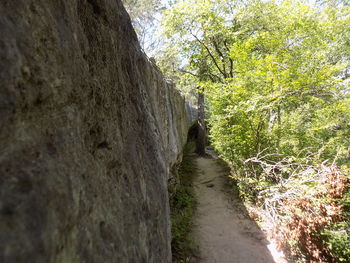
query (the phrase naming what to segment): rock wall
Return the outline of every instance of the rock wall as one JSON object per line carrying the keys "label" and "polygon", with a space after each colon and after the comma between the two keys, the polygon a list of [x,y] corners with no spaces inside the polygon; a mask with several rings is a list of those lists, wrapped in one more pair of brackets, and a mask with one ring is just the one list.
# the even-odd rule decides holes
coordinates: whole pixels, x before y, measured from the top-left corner
{"label": "rock wall", "polygon": [[167,185],[170,169],[177,162],[187,135],[188,120],[183,99],[171,84],[166,83],[157,68],[142,53],[128,16],[119,0],[0,0],[0,209],[0,262],[8,263],[75,262],[171,262],[169,211]]}

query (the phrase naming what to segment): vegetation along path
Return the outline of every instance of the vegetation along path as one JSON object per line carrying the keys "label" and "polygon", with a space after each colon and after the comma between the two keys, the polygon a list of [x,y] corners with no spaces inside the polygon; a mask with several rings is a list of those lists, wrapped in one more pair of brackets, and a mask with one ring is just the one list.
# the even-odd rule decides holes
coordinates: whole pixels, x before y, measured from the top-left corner
{"label": "vegetation along path", "polygon": [[199,250],[200,258],[197,262],[206,263],[204,262],[213,263],[217,262],[224,263],[262,263],[285,262],[281,259],[273,259],[267,245],[264,235],[254,221],[250,219],[244,206],[239,198],[229,194],[226,182],[227,180],[225,170],[217,160],[212,158],[203,158],[201,157],[197,159],[197,166],[199,170],[199,175],[195,180],[195,189],[198,201],[197,212],[195,220],[195,225],[194,234],[199,243]]}

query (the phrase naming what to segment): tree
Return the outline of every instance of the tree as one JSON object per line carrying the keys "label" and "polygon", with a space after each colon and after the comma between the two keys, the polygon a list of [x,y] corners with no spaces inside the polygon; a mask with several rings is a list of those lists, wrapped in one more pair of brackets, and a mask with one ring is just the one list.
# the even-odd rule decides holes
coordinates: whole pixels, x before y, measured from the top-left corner
{"label": "tree", "polygon": [[200,155],[200,156],[204,156],[206,153],[205,149],[207,145],[207,136],[205,120],[205,107],[204,94],[199,88],[198,91],[198,129],[196,143],[196,153]]}
{"label": "tree", "polygon": [[[349,211],[350,198],[347,175],[349,174],[350,112],[349,64],[350,60],[350,8],[345,1],[325,1],[312,5],[305,1],[282,0],[278,1],[253,0],[246,1],[182,0],[166,12],[165,29],[170,43],[166,53],[171,59],[162,60],[162,68],[167,69],[181,87],[190,85],[192,89],[205,93],[209,132],[212,145],[233,169],[241,194],[262,205],[273,214],[273,220],[280,223],[275,226],[285,239],[282,244],[290,245],[289,250],[304,255],[311,262],[348,262],[350,258],[348,229],[350,224]],[[330,219],[328,212],[335,217]],[[166,61],[171,61],[171,67]]]}
{"label": "tree", "polygon": [[149,51],[152,47],[154,40],[152,39],[152,35],[157,29],[156,22],[157,24],[156,14],[159,13],[162,8],[161,0],[123,0],[123,3],[129,14],[131,18],[136,32],[139,38],[140,43],[144,50]]}
{"label": "tree", "polygon": [[[233,62],[228,55],[229,47],[233,39],[232,37],[235,21],[227,21],[223,14],[228,14],[233,8],[233,1],[226,1],[200,0],[198,1],[192,0],[175,3],[171,9],[167,10],[164,23],[166,30],[166,34],[173,43],[181,43],[181,49],[180,54],[185,55],[189,63],[184,72],[200,78],[210,80],[214,82],[218,81],[223,82],[225,78],[233,77]],[[229,25],[225,26],[226,21]],[[205,64],[205,69],[202,68]]]}
{"label": "tree", "polygon": [[349,51],[348,33],[349,13],[347,7],[319,9],[310,7],[302,1],[279,1],[277,5],[274,1],[251,1],[244,5],[229,1],[196,1],[190,0],[177,3],[167,13],[165,24],[168,37],[180,47],[179,54],[187,59],[188,63],[180,65],[179,70],[183,73],[182,78],[195,78],[199,86],[205,90],[210,110],[210,132],[213,144],[227,159],[234,163],[241,163],[265,149],[286,154],[296,154],[303,149],[311,147],[325,158],[339,150],[345,154],[345,150],[340,145],[347,142],[349,137],[336,135],[329,127],[336,122],[345,123],[347,110],[342,106],[347,96],[348,84],[339,78],[348,65]]}

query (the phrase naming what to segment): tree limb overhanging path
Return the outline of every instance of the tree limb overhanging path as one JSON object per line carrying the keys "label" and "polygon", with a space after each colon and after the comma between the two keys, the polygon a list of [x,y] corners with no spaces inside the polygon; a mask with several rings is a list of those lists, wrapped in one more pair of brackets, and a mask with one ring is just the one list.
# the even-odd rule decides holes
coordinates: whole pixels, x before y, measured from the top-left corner
{"label": "tree limb overhanging path", "polygon": [[199,170],[199,175],[195,180],[195,189],[198,202],[195,223],[194,236],[198,240],[200,257],[193,262],[206,263],[282,263],[286,262],[283,258],[276,256],[272,256],[267,246],[268,244],[263,233],[254,221],[250,219],[244,206],[238,197],[233,197],[227,193],[226,184],[226,174],[223,168],[215,159],[198,157],[197,160],[197,166]]}

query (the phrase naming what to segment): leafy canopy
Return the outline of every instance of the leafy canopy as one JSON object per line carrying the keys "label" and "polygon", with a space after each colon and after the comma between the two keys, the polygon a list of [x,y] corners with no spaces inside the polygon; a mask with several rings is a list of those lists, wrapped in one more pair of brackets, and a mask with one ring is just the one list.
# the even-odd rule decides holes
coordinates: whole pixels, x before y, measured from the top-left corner
{"label": "leafy canopy", "polygon": [[[180,83],[192,82],[192,87],[200,86],[206,91],[210,116],[211,138],[214,146],[232,163],[239,163],[265,149],[270,151],[296,155],[302,150],[311,148],[325,158],[330,157],[339,152],[344,156],[349,143],[348,131],[349,97],[346,71],[349,61],[349,6],[320,8],[309,6],[303,1],[251,1],[246,3],[230,1],[196,0],[179,1],[166,12],[164,26],[171,45],[167,52],[173,56],[173,70],[181,73],[176,76]],[[175,68],[175,61],[183,61]]]}
{"label": "leafy canopy", "polygon": [[[349,171],[350,145],[350,91],[349,87],[350,57],[350,8],[347,1],[317,1],[316,5],[310,5],[310,1],[261,1],[257,0],[245,1],[184,0],[178,2],[165,12],[164,31],[169,40],[157,60],[164,72],[174,79],[187,96],[194,94],[197,86],[205,93],[207,100],[207,112],[211,144],[233,168],[239,187],[254,197],[266,197],[264,204],[275,204],[284,227],[293,237],[297,237],[296,228],[288,228],[291,218],[300,223],[302,218],[293,212],[296,208],[302,211],[301,215],[308,223],[308,240],[299,237],[297,251],[306,253],[317,262],[324,257],[331,257],[337,262],[346,262],[350,260],[348,232],[343,232],[350,221],[350,214],[339,216],[331,222],[326,220],[322,208],[317,216],[304,208],[315,203],[347,212],[349,200],[346,176],[333,167],[337,165],[345,171]],[[337,180],[343,182],[342,195],[336,200],[323,200],[320,195],[298,196],[294,193],[313,192],[325,183],[320,175],[331,176],[330,185],[324,192],[329,195],[338,185]],[[324,244],[315,241],[322,233]],[[292,196],[293,203],[281,197]]]}

